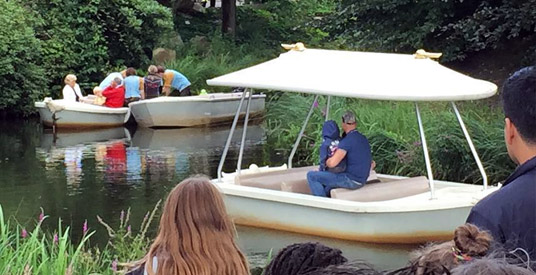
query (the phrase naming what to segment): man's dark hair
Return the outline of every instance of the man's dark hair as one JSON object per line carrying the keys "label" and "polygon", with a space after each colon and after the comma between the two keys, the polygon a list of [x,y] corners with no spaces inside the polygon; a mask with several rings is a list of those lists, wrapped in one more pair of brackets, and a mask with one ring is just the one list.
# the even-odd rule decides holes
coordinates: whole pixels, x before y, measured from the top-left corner
{"label": "man's dark hair", "polygon": [[158,66],[157,67],[158,73],[164,73],[165,71],[165,67],[164,67],[160,65]]}
{"label": "man's dark hair", "polygon": [[126,76],[136,75],[136,70],[134,68],[130,67],[128,68],[127,68],[126,72]]}
{"label": "man's dark hair", "polygon": [[536,69],[535,65],[530,67],[526,67],[516,72],[510,77],[504,83],[501,95],[505,116],[510,119],[525,141],[532,144],[536,144]]}
{"label": "man's dark hair", "polygon": [[274,257],[266,268],[264,275],[291,275],[304,274],[311,271],[331,265],[345,263],[347,260],[339,249],[327,247],[319,243],[312,243],[299,243],[290,245],[284,248]]}

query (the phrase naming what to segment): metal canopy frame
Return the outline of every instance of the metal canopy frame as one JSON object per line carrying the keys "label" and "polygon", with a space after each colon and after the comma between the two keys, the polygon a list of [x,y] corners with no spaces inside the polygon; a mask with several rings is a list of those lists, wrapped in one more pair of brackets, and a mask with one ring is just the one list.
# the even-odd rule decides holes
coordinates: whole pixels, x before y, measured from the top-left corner
{"label": "metal canopy frame", "polygon": [[[223,167],[230,145],[239,118],[243,103],[249,90],[248,100],[246,104],[246,112],[244,122],[244,129],[243,129],[237,165],[237,173],[240,175],[248,123],[250,110],[250,106],[253,90],[249,88],[245,88],[243,93],[233,121],[217,171],[218,175],[218,181],[221,182],[222,172]],[[435,187],[432,168],[425,134],[419,107],[418,103],[415,101],[415,112],[417,119],[419,129],[419,133],[421,141],[429,183],[431,199],[435,199]],[[456,117],[469,146],[483,179],[483,190],[487,189],[488,185],[487,175],[480,159],[460,114],[455,103],[451,101],[451,105],[455,113]],[[300,142],[306,127],[313,112],[316,102],[318,101],[319,95],[315,95],[315,96],[308,113],[293,147],[288,159],[288,169],[292,168],[292,161]],[[326,122],[329,118],[330,107],[331,101],[331,96],[327,96],[327,103],[325,117]]]}

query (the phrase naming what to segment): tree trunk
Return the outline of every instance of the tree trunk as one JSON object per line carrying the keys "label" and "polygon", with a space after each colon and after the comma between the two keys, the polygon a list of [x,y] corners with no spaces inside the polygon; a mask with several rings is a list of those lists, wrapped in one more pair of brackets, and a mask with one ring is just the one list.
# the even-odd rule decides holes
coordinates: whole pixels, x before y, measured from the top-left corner
{"label": "tree trunk", "polygon": [[210,7],[215,7],[216,5],[216,0],[210,0]]}
{"label": "tree trunk", "polygon": [[222,33],[224,34],[228,34],[234,37],[236,29],[236,0],[222,0]]}

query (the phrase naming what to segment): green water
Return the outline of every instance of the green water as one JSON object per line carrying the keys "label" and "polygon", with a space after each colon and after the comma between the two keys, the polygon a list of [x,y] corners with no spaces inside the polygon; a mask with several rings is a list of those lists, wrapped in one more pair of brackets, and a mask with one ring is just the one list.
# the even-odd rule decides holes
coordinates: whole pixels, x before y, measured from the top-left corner
{"label": "green water", "polygon": [[[118,128],[83,132],[61,132],[56,135],[42,128],[37,121],[0,121],[0,202],[6,215],[13,216],[21,223],[32,223],[38,218],[41,206],[50,217],[44,226],[55,227],[59,218],[72,227],[75,238],[81,233],[83,222],[87,220],[89,227],[97,232],[91,242],[103,245],[107,239],[105,230],[96,220],[97,214],[113,225],[118,225],[121,210],[131,209],[131,225],[136,229],[147,211],[152,210],[158,200],[165,198],[170,189],[187,176],[200,173],[215,177],[218,165],[229,127],[218,128],[168,129],[159,130]],[[283,232],[243,227],[238,227],[239,243],[254,264],[262,264],[271,248],[275,251],[291,243],[310,241],[318,241],[330,246],[340,248],[348,259],[364,259],[383,269],[402,266],[407,260],[407,252],[415,247],[386,245],[375,245],[341,241]],[[283,157],[265,147],[265,132],[261,125],[249,126],[243,163],[280,165],[286,161]],[[238,156],[240,134],[235,134],[224,171],[234,171]],[[152,224],[153,235],[157,223]]]}

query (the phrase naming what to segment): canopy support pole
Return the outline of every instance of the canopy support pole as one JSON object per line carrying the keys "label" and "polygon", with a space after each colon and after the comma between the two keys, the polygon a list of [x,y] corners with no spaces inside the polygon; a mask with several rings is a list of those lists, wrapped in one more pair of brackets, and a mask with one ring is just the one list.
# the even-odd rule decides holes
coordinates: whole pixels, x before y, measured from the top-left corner
{"label": "canopy support pole", "polygon": [[468,132],[462,118],[456,105],[452,100],[451,104],[456,116],[461,128],[468,143],[471,151],[476,162],[479,170],[481,174],[483,181],[483,189],[486,190],[488,185],[488,178],[481,161]]}
{"label": "canopy support pole", "polygon": [[325,121],[328,121],[329,119],[330,106],[331,98],[330,94],[327,98],[326,110],[325,115]]}
{"label": "canopy support pole", "polygon": [[243,93],[236,112],[235,115],[225,146],[218,167],[218,172],[217,170],[218,177],[218,181],[222,183],[222,171],[223,167],[230,145],[239,117],[242,106],[248,89],[244,89]]}
{"label": "canopy support pole", "polygon": [[302,136],[305,130],[307,124],[312,114],[315,104],[315,102],[317,102],[319,95],[316,95],[312,103],[307,116],[302,127],[300,132],[293,147],[289,157],[288,160],[288,169],[292,168],[292,160],[296,152]]}
{"label": "canopy support pole", "polygon": [[426,167],[428,176],[430,191],[431,195],[431,199],[435,199],[435,189],[432,169],[428,150],[427,145],[425,134],[419,109],[418,103],[416,101],[415,103],[415,109],[417,117],[419,127],[419,131],[423,150]]}
{"label": "canopy support pole", "polygon": [[241,168],[244,149],[247,131],[249,115],[250,113],[250,108],[253,91],[253,89],[250,89],[247,103],[246,104],[246,112],[244,120],[243,130],[238,159],[237,164],[237,174],[240,175],[241,173]]}

